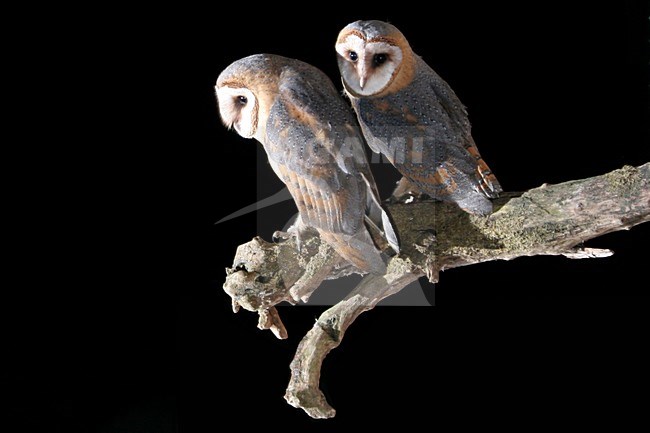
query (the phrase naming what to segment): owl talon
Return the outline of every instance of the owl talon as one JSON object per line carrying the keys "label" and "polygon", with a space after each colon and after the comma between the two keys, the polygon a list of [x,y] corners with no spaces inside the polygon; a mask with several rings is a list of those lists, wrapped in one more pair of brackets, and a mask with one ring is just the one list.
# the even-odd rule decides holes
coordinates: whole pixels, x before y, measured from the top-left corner
{"label": "owl talon", "polygon": [[415,201],[417,198],[413,195],[408,194],[400,197],[393,197],[394,202],[396,203],[409,204]]}
{"label": "owl talon", "polygon": [[285,232],[279,231],[275,231],[272,236],[272,241],[275,243],[281,243],[285,242],[291,238],[290,234]]}

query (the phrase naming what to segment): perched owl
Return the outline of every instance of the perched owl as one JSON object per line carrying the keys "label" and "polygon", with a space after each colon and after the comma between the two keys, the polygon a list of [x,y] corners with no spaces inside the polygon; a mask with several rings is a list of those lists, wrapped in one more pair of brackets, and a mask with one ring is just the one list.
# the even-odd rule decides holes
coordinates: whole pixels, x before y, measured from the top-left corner
{"label": "perched owl", "polygon": [[502,190],[497,180],[481,157],[471,135],[470,126],[465,108],[448,84],[412,50],[403,34],[393,25],[379,21],[358,21],[348,25],[339,33],[336,46],[339,67],[344,87],[356,113],[367,143],[374,152],[383,154],[404,177],[397,190],[412,189],[442,201],[454,202],[467,212],[479,215],[489,214],[492,210],[491,198],[495,198]]}
{"label": "perched owl", "polygon": [[300,61],[270,54],[258,54],[241,59],[228,66],[218,77],[216,91],[221,119],[227,128],[233,127],[241,137],[256,139],[263,145],[272,168],[289,190],[299,211],[299,216],[293,229],[298,232],[307,227],[316,228],[323,240],[330,244],[338,253],[364,273],[385,273],[385,265],[378,246],[389,244],[396,252],[398,247],[395,235],[387,216],[379,204],[377,190],[365,153],[362,136],[353,113],[327,76],[317,68]]}

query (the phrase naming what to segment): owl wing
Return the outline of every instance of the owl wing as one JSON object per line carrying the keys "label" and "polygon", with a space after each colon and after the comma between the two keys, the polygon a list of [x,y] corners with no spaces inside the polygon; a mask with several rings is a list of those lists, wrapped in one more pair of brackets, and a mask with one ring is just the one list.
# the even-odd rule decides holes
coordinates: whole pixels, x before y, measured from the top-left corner
{"label": "owl wing", "polygon": [[337,94],[331,95],[326,83],[318,83],[318,87],[297,74],[283,77],[278,96],[270,111],[267,126],[265,147],[272,167],[288,188],[293,197],[304,224],[318,229],[323,239],[335,248],[337,252],[364,272],[384,273],[385,265],[365,226],[369,190],[356,158],[365,159],[361,141],[354,144],[356,127],[345,106]]}
{"label": "owl wing", "polygon": [[[477,147],[471,135],[471,127],[465,107],[447,83],[429,67],[427,77],[429,85],[442,112],[447,119],[441,119],[446,125],[449,131],[453,131],[453,138],[448,140],[446,144],[454,145],[461,148],[463,152],[453,152],[471,165],[471,173],[476,185],[483,194],[489,198],[497,198],[502,189],[497,179],[481,156]],[[462,167],[456,167],[451,170],[460,169]],[[453,161],[449,163],[453,166]]]}

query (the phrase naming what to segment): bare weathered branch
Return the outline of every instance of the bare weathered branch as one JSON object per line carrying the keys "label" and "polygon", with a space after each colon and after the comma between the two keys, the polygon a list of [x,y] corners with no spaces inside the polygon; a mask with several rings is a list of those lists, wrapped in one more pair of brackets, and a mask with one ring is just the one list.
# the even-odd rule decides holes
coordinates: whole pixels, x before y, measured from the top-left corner
{"label": "bare weathered branch", "polygon": [[627,229],[650,219],[650,162],[638,168],[628,166],[605,175],[553,185],[545,185],[528,191],[517,197],[504,197],[495,201],[496,211],[488,217],[476,217],[462,212],[449,204],[420,202],[407,205],[394,205],[387,207],[398,226],[402,247],[402,255],[431,272],[493,260],[508,260],[523,256],[544,255],[569,255],[575,258],[592,256],[588,254],[577,254],[576,246],[590,239],[614,231]]}
{"label": "bare weathered branch", "polygon": [[408,262],[396,257],[391,260],[388,266],[386,274],[382,276],[367,274],[355,289],[343,300],[322,314],[312,328],[303,339],[291,364],[291,379],[284,398],[293,406],[304,409],[312,418],[329,418],[334,416],[335,412],[329,405],[319,388],[320,371],[323,360],[330,351],[339,345],[348,326],[362,313],[375,307],[379,301],[397,292],[423,275]]}
{"label": "bare weathered branch", "polygon": [[[627,166],[605,175],[553,185],[544,185],[521,194],[506,194],[495,202],[495,212],[487,217],[471,216],[454,205],[430,201],[386,205],[400,237],[401,253],[389,262],[387,274],[380,276],[369,275],[342,301],[325,312],[301,342],[291,366],[292,376],[285,397],[290,404],[303,408],[311,417],[322,418],[334,416],[334,411],[327,403],[318,386],[322,361],[329,351],[338,346],[347,327],[363,312],[373,308],[380,300],[395,293],[424,274],[434,283],[442,270],[494,260],[508,260],[523,256],[544,255],[562,255],[574,259],[608,257],[612,251],[582,247],[583,242],[606,233],[627,229],[650,220],[650,162],[637,168]],[[292,237],[281,243],[269,243],[258,238],[238,248],[233,269],[228,269],[224,289],[232,298],[235,311],[240,307],[260,313],[260,328],[272,330],[279,338],[286,338],[286,332],[274,306],[283,301],[291,302],[306,301],[325,279],[337,278],[354,271],[332,250],[314,234],[303,241],[299,252]]]}

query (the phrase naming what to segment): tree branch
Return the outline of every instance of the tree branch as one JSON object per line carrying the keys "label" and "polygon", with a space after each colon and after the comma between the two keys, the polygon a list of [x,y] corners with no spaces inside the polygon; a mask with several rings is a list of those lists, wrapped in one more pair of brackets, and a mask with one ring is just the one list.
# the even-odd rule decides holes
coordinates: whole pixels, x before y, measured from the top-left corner
{"label": "tree branch", "polygon": [[[506,194],[495,202],[495,212],[487,217],[472,216],[451,204],[429,201],[387,204],[387,209],[392,218],[400,238],[401,254],[391,259],[386,276],[367,275],[345,299],[325,312],[301,342],[291,366],[292,375],[285,397],[291,405],[303,408],[312,418],[334,417],[334,411],[327,403],[318,386],[322,361],[330,350],[338,346],[347,327],[363,312],[373,308],[380,300],[397,292],[424,274],[433,282],[438,282],[439,271],[494,260],[508,260],[523,256],[544,255],[562,255],[576,259],[605,257],[611,255],[611,251],[581,247],[584,241],[613,231],[624,230],[650,220],[650,162],[636,168],[628,166],[604,175],[555,185],[544,185],[521,194]],[[278,338],[286,338],[286,332],[274,306],[283,301],[291,302],[306,301],[325,279],[338,278],[355,271],[313,233],[301,242],[301,251],[297,250],[295,238],[282,234],[287,240],[281,243],[268,243],[258,237],[238,248],[233,268],[228,269],[224,289],[232,298],[234,312],[240,307],[260,313],[259,328],[272,330]]]}
{"label": "tree branch", "polygon": [[291,379],[284,398],[293,406],[304,409],[312,418],[329,418],[335,415],[334,409],[330,407],[322,393],[318,387],[322,362],[329,352],[339,345],[347,328],[360,314],[373,308],[383,299],[399,291],[410,283],[418,279],[422,274],[413,268],[411,264],[399,258],[394,258],[389,263],[386,274],[382,276],[367,274],[359,284],[345,299],[323,313],[312,328],[303,339],[290,366],[291,372]]}

